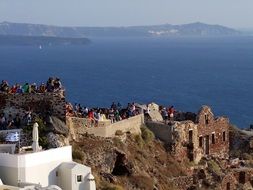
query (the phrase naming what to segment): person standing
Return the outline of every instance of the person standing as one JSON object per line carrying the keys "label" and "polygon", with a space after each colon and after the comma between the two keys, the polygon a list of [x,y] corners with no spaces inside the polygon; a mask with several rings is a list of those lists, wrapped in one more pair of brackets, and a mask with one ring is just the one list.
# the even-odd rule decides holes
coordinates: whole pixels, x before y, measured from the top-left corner
{"label": "person standing", "polygon": [[169,113],[170,120],[171,122],[174,121],[174,113],[175,111],[174,106],[171,106],[168,111]]}
{"label": "person standing", "polygon": [[0,130],[5,130],[6,128],[6,119],[4,113],[1,113],[0,118]]}
{"label": "person standing", "polygon": [[9,114],[7,124],[7,129],[9,130],[14,128],[14,121],[11,114]]}
{"label": "person standing", "polygon": [[14,119],[14,125],[17,129],[21,128],[21,119],[19,115],[20,114],[16,114],[16,117]]}

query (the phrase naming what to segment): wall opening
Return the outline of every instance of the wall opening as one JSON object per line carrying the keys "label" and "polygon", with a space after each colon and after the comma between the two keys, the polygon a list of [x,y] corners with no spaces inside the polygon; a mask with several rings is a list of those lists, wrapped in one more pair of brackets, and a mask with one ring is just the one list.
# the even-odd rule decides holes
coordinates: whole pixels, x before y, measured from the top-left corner
{"label": "wall opening", "polygon": [[116,155],[116,159],[112,173],[113,175],[118,176],[124,176],[128,175],[127,176],[131,175],[131,170],[127,163],[127,160],[126,155],[120,152],[116,152],[117,156]]}
{"label": "wall opening", "polygon": [[215,134],[213,132],[212,137],[212,144],[215,144]]}
{"label": "wall opening", "polygon": [[230,190],[230,184],[229,181],[226,185],[226,190]]}
{"label": "wall opening", "polygon": [[82,175],[77,175],[77,178],[76,179],[78,183],[82,182],[82,177],[83,179]]}
{"label": "wall opening", "polygon": [[201,147],[202,149],[203,143],[203,137],[201,137],[203,136],[199,137],[199,147]]}
{"label": "wall opening", "polygon": [[189,143],[187,149],[188,153],[188,157],[190,161],[193,161],[194,159],[193,148],[194,150],[193,143],[193,130],[189,130]]}
{"label": "wall opening", "polygon": [[224,130],[223,135],[223,141],[226,141],[226,132]]}
{"label": "wall opening", "polygon": [[194,161],[194,155],[193,150],[194,148],[192,143],[188,145],[187,152],[188,156],[187,154],[189,161]]}
{"label": "wall opening", "polygon": [[205,124],[209,124],[209,118],[208,114],[205,114]]}
{"label": "wall opening", "polygon": [[205,154],[209,155],[209,135],[208,135],[206,136],[205,137]]}
{"label": "wall opening", "polygon": [[189,130],[189,143],[192,143],[193,141],[193,131],[191,130]]}
{"label": "wall opening", "polygon": [[246,179],[244,178],[246,177],[245,172],[244,173],[243,171],[239,173],[239,183],[244,184],[245,184]]}

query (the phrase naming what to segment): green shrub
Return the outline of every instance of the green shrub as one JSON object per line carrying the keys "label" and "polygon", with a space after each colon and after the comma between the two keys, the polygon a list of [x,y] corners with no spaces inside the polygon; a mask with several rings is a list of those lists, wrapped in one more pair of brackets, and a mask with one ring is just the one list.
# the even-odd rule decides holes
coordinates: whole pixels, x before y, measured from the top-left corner
{"label": "green shrub", "polygon": [[217,163],[213,160],[209,160],[211,161],[208,161],[208,167],[209,171],[214,173],[218,175],[221,175],[222,173],[221,169]]}
{"label": "green shrub", "polygon": [[103,190],[123,190],[125,189],[120,186],[116,185],[113,185],[102,189]]}
{"label": "green shrub", "polygon": [[[43,119],[37,116],[34,120],[34,122],[37,122],[39,126],[38,128],[39,134],[39,145],[42,146],[43,149],[47,149],[49,145],[48,139],[46,137],[47,133],[46,126],[44,123]],[[27,134],[26,135],[32,138],[33,124],[29,125],[25,125],[27,126],[23,127],[23,132]]]}
{"label": "green shrub", "polygon": [[39,136],[39,145],[43,147],[41,148],[43,148],[47,149],[49,145],[48,139],[44,136]]}
{"label": "green shrub", "polygon": [[243,153],[242,156],[243,159],[246,160],[252,160],[252,158],[253,158],[251,154],[245,153]]}
{"label": "green shrub", "polygon": [[33,126],[32,125],[28,125],[23,127],[23,132],[29,134],[33,131]]}
{"label": "green shrub", "polygon": [[117,137],[114,137],[113,140],[115,146],[118,147],[123,147],[124,145],[125,144],[121,141],[122,140]]}
{"label": "green shrub", "polygon": [[154,185],[154,180],[152,178],[145,176],[131,176],[129,180],[130,182],[131,180],[131,183],[135,185],[136,189],[143,189],[148,190],[153,189],[153,188],[155,184]]}
{"label": "green shrub", "polygon": [[152,131],[151,131],[146,127],[141,127],[142,137],[143,140],[147,143],[154,140],[155,137]]}
{"label": "green shrub", "polygon": [[39,126],[39,131],[40,133],[44,133],[48,131],[46,131],[47,129],[47,128],[42,118],[38,117],[36,117],[35,120],[35,122],[37,122]]}
{"label": "green shrub", "polygon": [[[46,129],[46,125],[44,123],[43,119],[39,117],[36,117],[34,121],[38,123],[39,127],[38,126],[39,134],[39,142],[40,146],[42,146],[44,148],[48,148],[49,144],[48,139],[45,137],[47,133]],[[32,129],[30,130],[33,130],[33,126],[31,126]]]}
{"label": "green shrub", "polygon": [[120,136],[124,135],[125,134],[121,131],[123,130],[117,130],[115,133],[115,135]]}
{"label": "green shrub", "polygon": [[84,154],[81,150],[75,149],[72,151],[72,158],[75,160],[81,160],[82,161],[84,157]]}
{"label": "green shrub", "polygon": [[101,190],[123,190],[125,189],[121,186],[107,183],[103,183],[102,186]]}
{"label": "green shrub", "polygon": [[135,137],[135,141],[138,145],[138,146],[142,148],[144,144],[144,142],[141,135],[135,135],[134,139]]}

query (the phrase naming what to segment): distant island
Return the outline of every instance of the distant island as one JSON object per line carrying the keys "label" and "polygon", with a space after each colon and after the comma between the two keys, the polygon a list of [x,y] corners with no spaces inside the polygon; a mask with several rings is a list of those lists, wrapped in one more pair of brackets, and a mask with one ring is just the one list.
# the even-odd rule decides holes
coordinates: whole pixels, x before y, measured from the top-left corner
{"label": "distant island", "polygon": [[24,36],[18,35],[20,36],[8,35],[0,35],[0,46],[9,45],[36,46],[40,47],[45,46],[66,45],[85,45],[91,42],[90,41],[88,38],[74,38],[60,37],[40,36]]}
{"label": "distant island", "polygon": [[219,25],[211,25],[198,22],[189,24],[179,25],[163,24],[165,25],[140,26],[118,27],[65,27],[44,25],[36,24],[14,23],[6,22],[2,22],[0,25],[0,35],[29,36],[59,37],[70,38],[76,38],[109,37],[159,37],[182,36],[231,36],[240,35],[241,32],[230,28]]}

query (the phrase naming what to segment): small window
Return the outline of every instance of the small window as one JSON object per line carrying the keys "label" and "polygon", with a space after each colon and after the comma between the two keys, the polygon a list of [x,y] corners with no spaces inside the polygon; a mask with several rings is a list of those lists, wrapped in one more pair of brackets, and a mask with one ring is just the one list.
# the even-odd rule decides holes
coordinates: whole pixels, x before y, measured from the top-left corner
{"label": "small window", "polygon": [[209,119],[208,114],[205,114],[205,124],[208,124],[209,123]]}
{"label": "small window", "polygon": [[193,141],[193,131],[191,130],[189,130],[189,143],[192,143]]}
{"label": "small window", "polygon": [[82,175],[77,175],[77,182],[82,182]]}
{"label": "small window", "polygon": [[215,134],[213,132],[212,137],[212,144],[215,144]]}
{"label": "small window", "polygon": [[223,141],[226,141],[226,132],[224,130],[223,135]]}
{"label": "small window", "polygon": [[60,176],[59,175],[58,171],[56,171],[56,177]]}
{"label": "small window", "polygon": [[225,189],[230,190],[230,183],[228,181],[227,186],[227,188]]}
{"label": "small window", "polygon": [[203,145],[203,137],[201,137],[203,136],[199,137],[199,147],[202,147]]}

